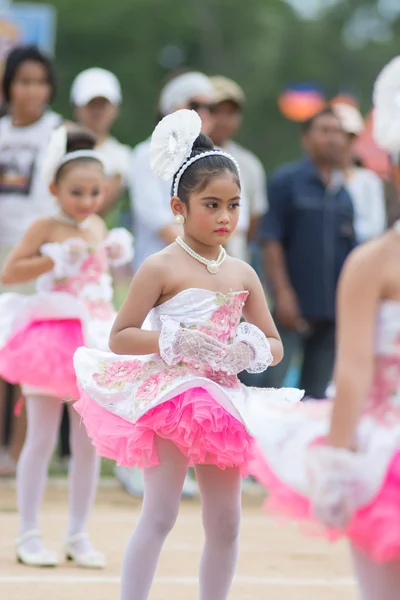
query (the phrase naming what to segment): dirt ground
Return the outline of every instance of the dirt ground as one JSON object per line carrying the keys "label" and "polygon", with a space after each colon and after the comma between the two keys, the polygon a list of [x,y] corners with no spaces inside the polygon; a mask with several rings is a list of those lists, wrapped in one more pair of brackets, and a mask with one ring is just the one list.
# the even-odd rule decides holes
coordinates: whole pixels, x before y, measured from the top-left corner
{"label": "dirt ground", "polygon": [[[346,545],[340,543],[332,546],[322,540],[304,537],[295,526],[278,524],[265,517],[261,511],[262,497],[244,494],[240,555],[234,586],[230,595],[230,600],[356,600],[356,590],[351,572]],[[130,497],[112,483],[103,482],[90,523],[90,533],[96,548],[107,553],[108,565],[104,571],[92,571],[79,569],[65,563],[54,569],[36,569],[18,565],[15,560],[14,544],[18,523],[15,502],[15,489],[13,484],[0,482],[0,600],[119,600],[119,574],[123,550],[140,511],[140,501]],[[203,539],[199,501],[183,501],[177,525],[167,540],[150,597],[153,600],[195,600],[197,596],[197,572]],[[61,551],[66,522],[66,481],[56,480],[49,484],[42,512],[41,523],[45,541],[49,548]]]}

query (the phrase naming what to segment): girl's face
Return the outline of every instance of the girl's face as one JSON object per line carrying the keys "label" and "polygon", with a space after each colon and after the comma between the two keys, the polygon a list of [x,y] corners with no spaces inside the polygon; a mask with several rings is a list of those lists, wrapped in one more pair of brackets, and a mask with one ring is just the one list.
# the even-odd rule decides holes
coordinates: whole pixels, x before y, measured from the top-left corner
{"label": "girl's face", "polygon": [[50,189],[52,193],[57,199],[62,210],[69,216],[78,222],[82,222],[89,216],[99,211],[104,198],[106,183],[105,175],[101,166],[93,161],[86,164],[82,163],[66,165],[61,173],[60,178],[57,183],[51,184]]}
{"label": "girl's face", "polygon": [[[185,219],[184,233],[197,241],[208,246],[216,246],[225,244],[235,231],[239,219],[240,201],[240,188],[234,175],[228,171],[212,178],[203,190],[190,194],[188,206],[178,201]],[[179,212],[176,205],[174,212]]]}
{"label": "girl's face", "polygon": [[48,74],[46,68],[38,61],[28,60],[21,63],[17,69],[11,85],[10,92],[11,106],[27,119],[39,119],[45,110],[49,102],[51,96],[52,90],[48,80]]}

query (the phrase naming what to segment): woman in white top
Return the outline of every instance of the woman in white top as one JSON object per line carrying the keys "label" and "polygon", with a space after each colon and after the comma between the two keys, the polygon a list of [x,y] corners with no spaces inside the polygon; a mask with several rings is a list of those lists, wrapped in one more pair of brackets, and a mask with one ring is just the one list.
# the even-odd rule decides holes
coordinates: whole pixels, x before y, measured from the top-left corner
{"label": "woman in white top", "polygon": [[[2,92],[6,113],[0,120],[0,270],[13,247],[18,243],[29,226],[39,217],[49,215],[54,209],[54,202],[41,175],[41,161],[52,131],[61,122],[61,117],[50,110],[49,106],[54,96],[56,88],[55,70],[52,61],[34,46],[21,46],[12,50],[6,61],[2,85]],[[22,420],[15,430],[9,452],[0,465],[0,475],[12,475],[15,470],[15,461],[23,441],[24,429]],[[0,283],[0,293],[7,291],[15,291],[19,293],[31,293],[33,284],[22,284],[14,286],[5,286]],[[4,382],[0,380],[0,429],[4,430],[3,424],[6,389]]]}

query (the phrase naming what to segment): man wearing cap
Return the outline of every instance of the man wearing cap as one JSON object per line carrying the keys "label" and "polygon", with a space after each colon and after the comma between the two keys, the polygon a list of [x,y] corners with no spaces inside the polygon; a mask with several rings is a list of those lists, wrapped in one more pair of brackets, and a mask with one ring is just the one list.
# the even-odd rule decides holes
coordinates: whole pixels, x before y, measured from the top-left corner
{"label": "man wearing cap", "polygon": [[96,135],[98,142],[97,149],[104,157],[107,174],[109,178],[106,197],[102,209],[103,214],[111,209],[118,200],[123,189],[127,184],[130,167],[130,157],[131,149],[110,135],[110,131],[118,115],[122,97],[120,83],[114,74],[102,68],[91,68],[82,72],[75,78],[71,90],[71,102],[74,108],[75,116],[79,124],[89,129]]}
{"label": "man wearing cap", "polygon": [[[167,245],[173,242],[181,232],[180,226],[176,224],[170,208],[171,191],[172,181],[166,182],[156,176],[150,168],[150,137],[134,148],[131,159],[130,168],[130,181],[131,203],[134,227],[135,247],[134,269],[138,268],[148,256],[161,250]],[[159,101],[159,117],[163,117],[178,110],[183,108],[195,110],[200,115],[203,125],[202,131],[209,135],[212,127],[212,115],[214,92],[213,86],[207,76],[198,72],[187,72],[177,76],[169,81],[162,90]],[[137,469],[130,469],[119,466],[116,470],[116,475],[127,491],[135,495],[143,495],[143,479],[142,472]],[[183,488],[183,496],[193,496],[197,490],[195,482],[187,475]]]}
{"label": "man wearing cap", "polygon": [[[134,147],[131,163],[130,184],[135,242],[135,252],[134,267],[138,268],[147,257],[163,248],[174,241],[181,232],[180,227],[175,222],[170,208],[171,188],[172,181],[166,182],[158,178],[152,171],[150,167],[150,138]],[[172,79],[162,89],[159,101],[159,116],[163,117],[179,109],[185,108],[196,110],[202,119],[204,133],[209,134],[212,127],[212,114],[214,90],[209,78],[204,74],[197,72],[187,72]]]}
{"label": "man wearing cap", "polygon": [[354,213],[354,227],[358,243],[365,242],[382,234],[386,227],[387,217],[386,212],[384,188],[382,181],[373,171],[356,165],[353,149],[355,141],[364,129],[364,121],[359,111],[353,106],[347,104],[337,103],[332,108],[339,119],[343,130],[345,134],[344,139],[343,158],[342,165],[347,189],[353,201]]}
{"label": "man wearing cap", "polygon": [[210,77],[215,91],[214,125],[211,136],[215,144],[225,150],[236,159],[240,167],[242,188],[242,205],[241,209],[243,226],[239,221],[237,232],[227,247],[229,253],[243,260],[249,260],[248,243],[253,239],[261,218],[267,211],[266,178],[264,168],[256,155],[233,140],[241,124],[243,107],[245,102],[245,96],[241,87],[234,81],[222,76]]}

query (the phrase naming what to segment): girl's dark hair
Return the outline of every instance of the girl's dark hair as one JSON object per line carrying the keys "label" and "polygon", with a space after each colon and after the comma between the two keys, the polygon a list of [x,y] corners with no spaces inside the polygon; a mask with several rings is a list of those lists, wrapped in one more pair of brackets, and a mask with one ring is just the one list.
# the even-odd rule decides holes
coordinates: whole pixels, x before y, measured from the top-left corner
{"label": "girl's dark hair", "polygon": [[[90,130],[77,126],[72,126],[67,134],[67,146],[66,151],[69,153],[81,150],[92,150],[95,148],[97,141],[95,135]],[[54,180],[56,184],[60,179],[63,173],[72,166],[78,163],[97,162],[96,158],[88,157],[81,157],[72,160],[66,163],[59,168],[55,174]]]}
{"label": "girl's dark hair", "polygon": [[54,65],[52,60],[35,46],[33,44],[28,46],[20,46],[13,49],[8,55],[6,60],[2,83],[2,91],[4,100],[8,104],[10,103],[11,95],[11,87],[18,69],[24,61],[32,61],[40,63],[46,71],[47,75],[47,81],[51,89],[49,101],[51,103],[54,98],[56,91],[56,74]]}
{"label": "girl's dark hair", "polygon": [[[190,194],[194,192],[201,192],[208,185],[211,180],[222,172],[227,171],[231,172],[234,176],[240,188],[240,180],[238,171],[233,161],[221,153],[221,155],[215,155],[207,156],[194,162],[184,172],[179,182],[178,191],[178,195],[181,201],[188,205]],[[212,150],[216,150],[211,139],[206,135],[201,133],[196,139],[193,145],[191,153],[186,162],[198,155]],[[174,188],[177,172],[173,179],[172,189]]]}

